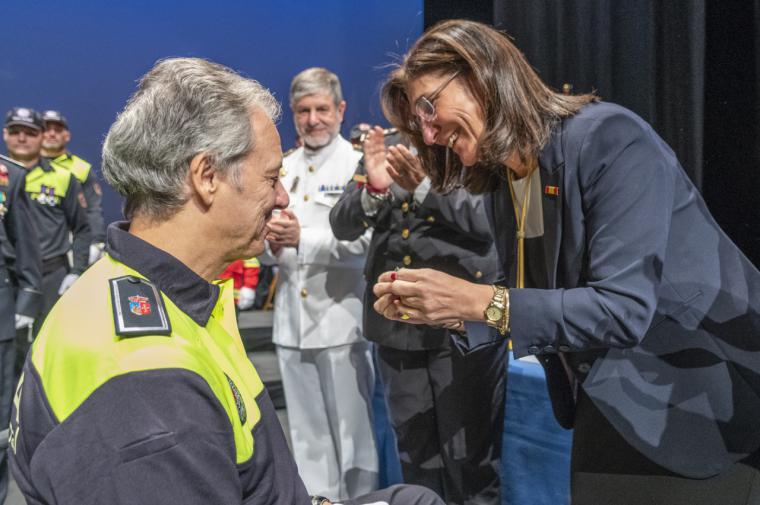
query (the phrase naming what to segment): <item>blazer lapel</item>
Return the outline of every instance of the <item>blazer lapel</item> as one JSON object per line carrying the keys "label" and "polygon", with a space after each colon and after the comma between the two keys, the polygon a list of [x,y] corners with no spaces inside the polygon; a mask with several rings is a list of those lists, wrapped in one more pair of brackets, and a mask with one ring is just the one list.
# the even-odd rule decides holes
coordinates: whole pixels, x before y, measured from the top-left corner
{"label": "blazer lapel", "polygon": [[516,229],[516,225],[513,207],[507,181],[505,177],[500,177],[498,187],[492,194],[492,211],[488,216],[492,229],[498,256],[504,269],[503,274],[506,280],[511,284],[513,281],[511,272],[514,259],[514,248]]}
{"label": "blazer lapel", "polygon": [[539,166],[542,190],[542,199],[544,227],[544,236],[543,241],[545,262],[548,284],[547,289],[555,289],[557,284],[557,267],[561,241],[563,197],[563,173],[564,159],[562,151],[562,124],[558,124],[554,130],[549,142],[539,154]]}

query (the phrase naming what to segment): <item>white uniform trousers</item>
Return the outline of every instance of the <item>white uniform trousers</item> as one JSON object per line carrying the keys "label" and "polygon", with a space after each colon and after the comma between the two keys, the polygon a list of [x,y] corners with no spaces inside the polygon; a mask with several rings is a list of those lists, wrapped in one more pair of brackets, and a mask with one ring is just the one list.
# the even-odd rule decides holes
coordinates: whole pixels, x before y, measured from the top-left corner
{"label": "white uniform trousers", "polygon": [[378,477],[378,459],[372,420],[371,400],[373,395],[374,375],[370,343],[362,341],[346,345],[314,349],[301,349],[277,345],[277,350],[285,396],[294,457],[307,490],[310,494],[324,496],[334,500],[353,498],[377,489]]}

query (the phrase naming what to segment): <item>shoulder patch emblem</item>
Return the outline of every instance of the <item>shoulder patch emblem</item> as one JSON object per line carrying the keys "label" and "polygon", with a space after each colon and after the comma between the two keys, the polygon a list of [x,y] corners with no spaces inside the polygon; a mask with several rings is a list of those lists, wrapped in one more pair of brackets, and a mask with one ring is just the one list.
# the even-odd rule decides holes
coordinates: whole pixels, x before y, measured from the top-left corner
{"label": "shoulder patch emblem", "polygon": [[161,295],[156,287],[146,280],[133,276],[125,276],[109,280],[116,334],[127,337],[151,335],[171,335],[171,327]]}
{"label": "shoulder patch emblem", "polygon": [[224,377],[226,377],[231,389],[232,393],[238,413],[241,424],[245,424],[247,418],[247,414],[244,403],[243,399],[238,389],[230,377],[226,373]]}

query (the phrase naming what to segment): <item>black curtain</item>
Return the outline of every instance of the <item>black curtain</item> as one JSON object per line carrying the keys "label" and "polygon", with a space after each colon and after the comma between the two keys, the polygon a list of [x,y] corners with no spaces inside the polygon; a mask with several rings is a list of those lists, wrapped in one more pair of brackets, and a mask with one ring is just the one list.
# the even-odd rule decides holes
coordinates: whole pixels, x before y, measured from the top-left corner
{"label": "black curtain", "polygon": [[570,83],[574,92],[595,91],[605,100],[621,104],[635,111],[650,123],[675,151],[688,175],[703,193],[709,207],[720,224],[756,265],[760,265],[760,91],[760,0],[493,0],[469,2],[426,0],[425,23],[427,27],[442,19],[462,17],[492,24],[509,35],[548,84],[558,89]]}

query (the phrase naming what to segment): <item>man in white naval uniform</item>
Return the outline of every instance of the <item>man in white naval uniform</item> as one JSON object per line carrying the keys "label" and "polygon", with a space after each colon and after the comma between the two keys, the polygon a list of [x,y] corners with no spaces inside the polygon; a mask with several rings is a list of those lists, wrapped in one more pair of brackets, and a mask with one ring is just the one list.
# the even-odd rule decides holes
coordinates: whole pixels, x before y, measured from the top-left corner
{"label": "man in white naval uniform", "polygon": [[355,497],[377,488],[378,460],[372,424],[371,401],[374,379],[370,345],[363,337],[361,324],[364,283],[362,272],[369,240],[368,233],[354,241],[338,241],[330,230],[329,213],[353,175],[361,155],[339,133],[346,104],[336,75],[322,68],[310,68],[298,74],[291,84],[290,99],[296,130],[304,145],[284,156],[281,181],[289,193],[291,205],[270,221],[268,241],[270,255],[279,265],[280,279],[275,304],[273,336],[281,369],[294,456],[308,492],[343,499]]}

